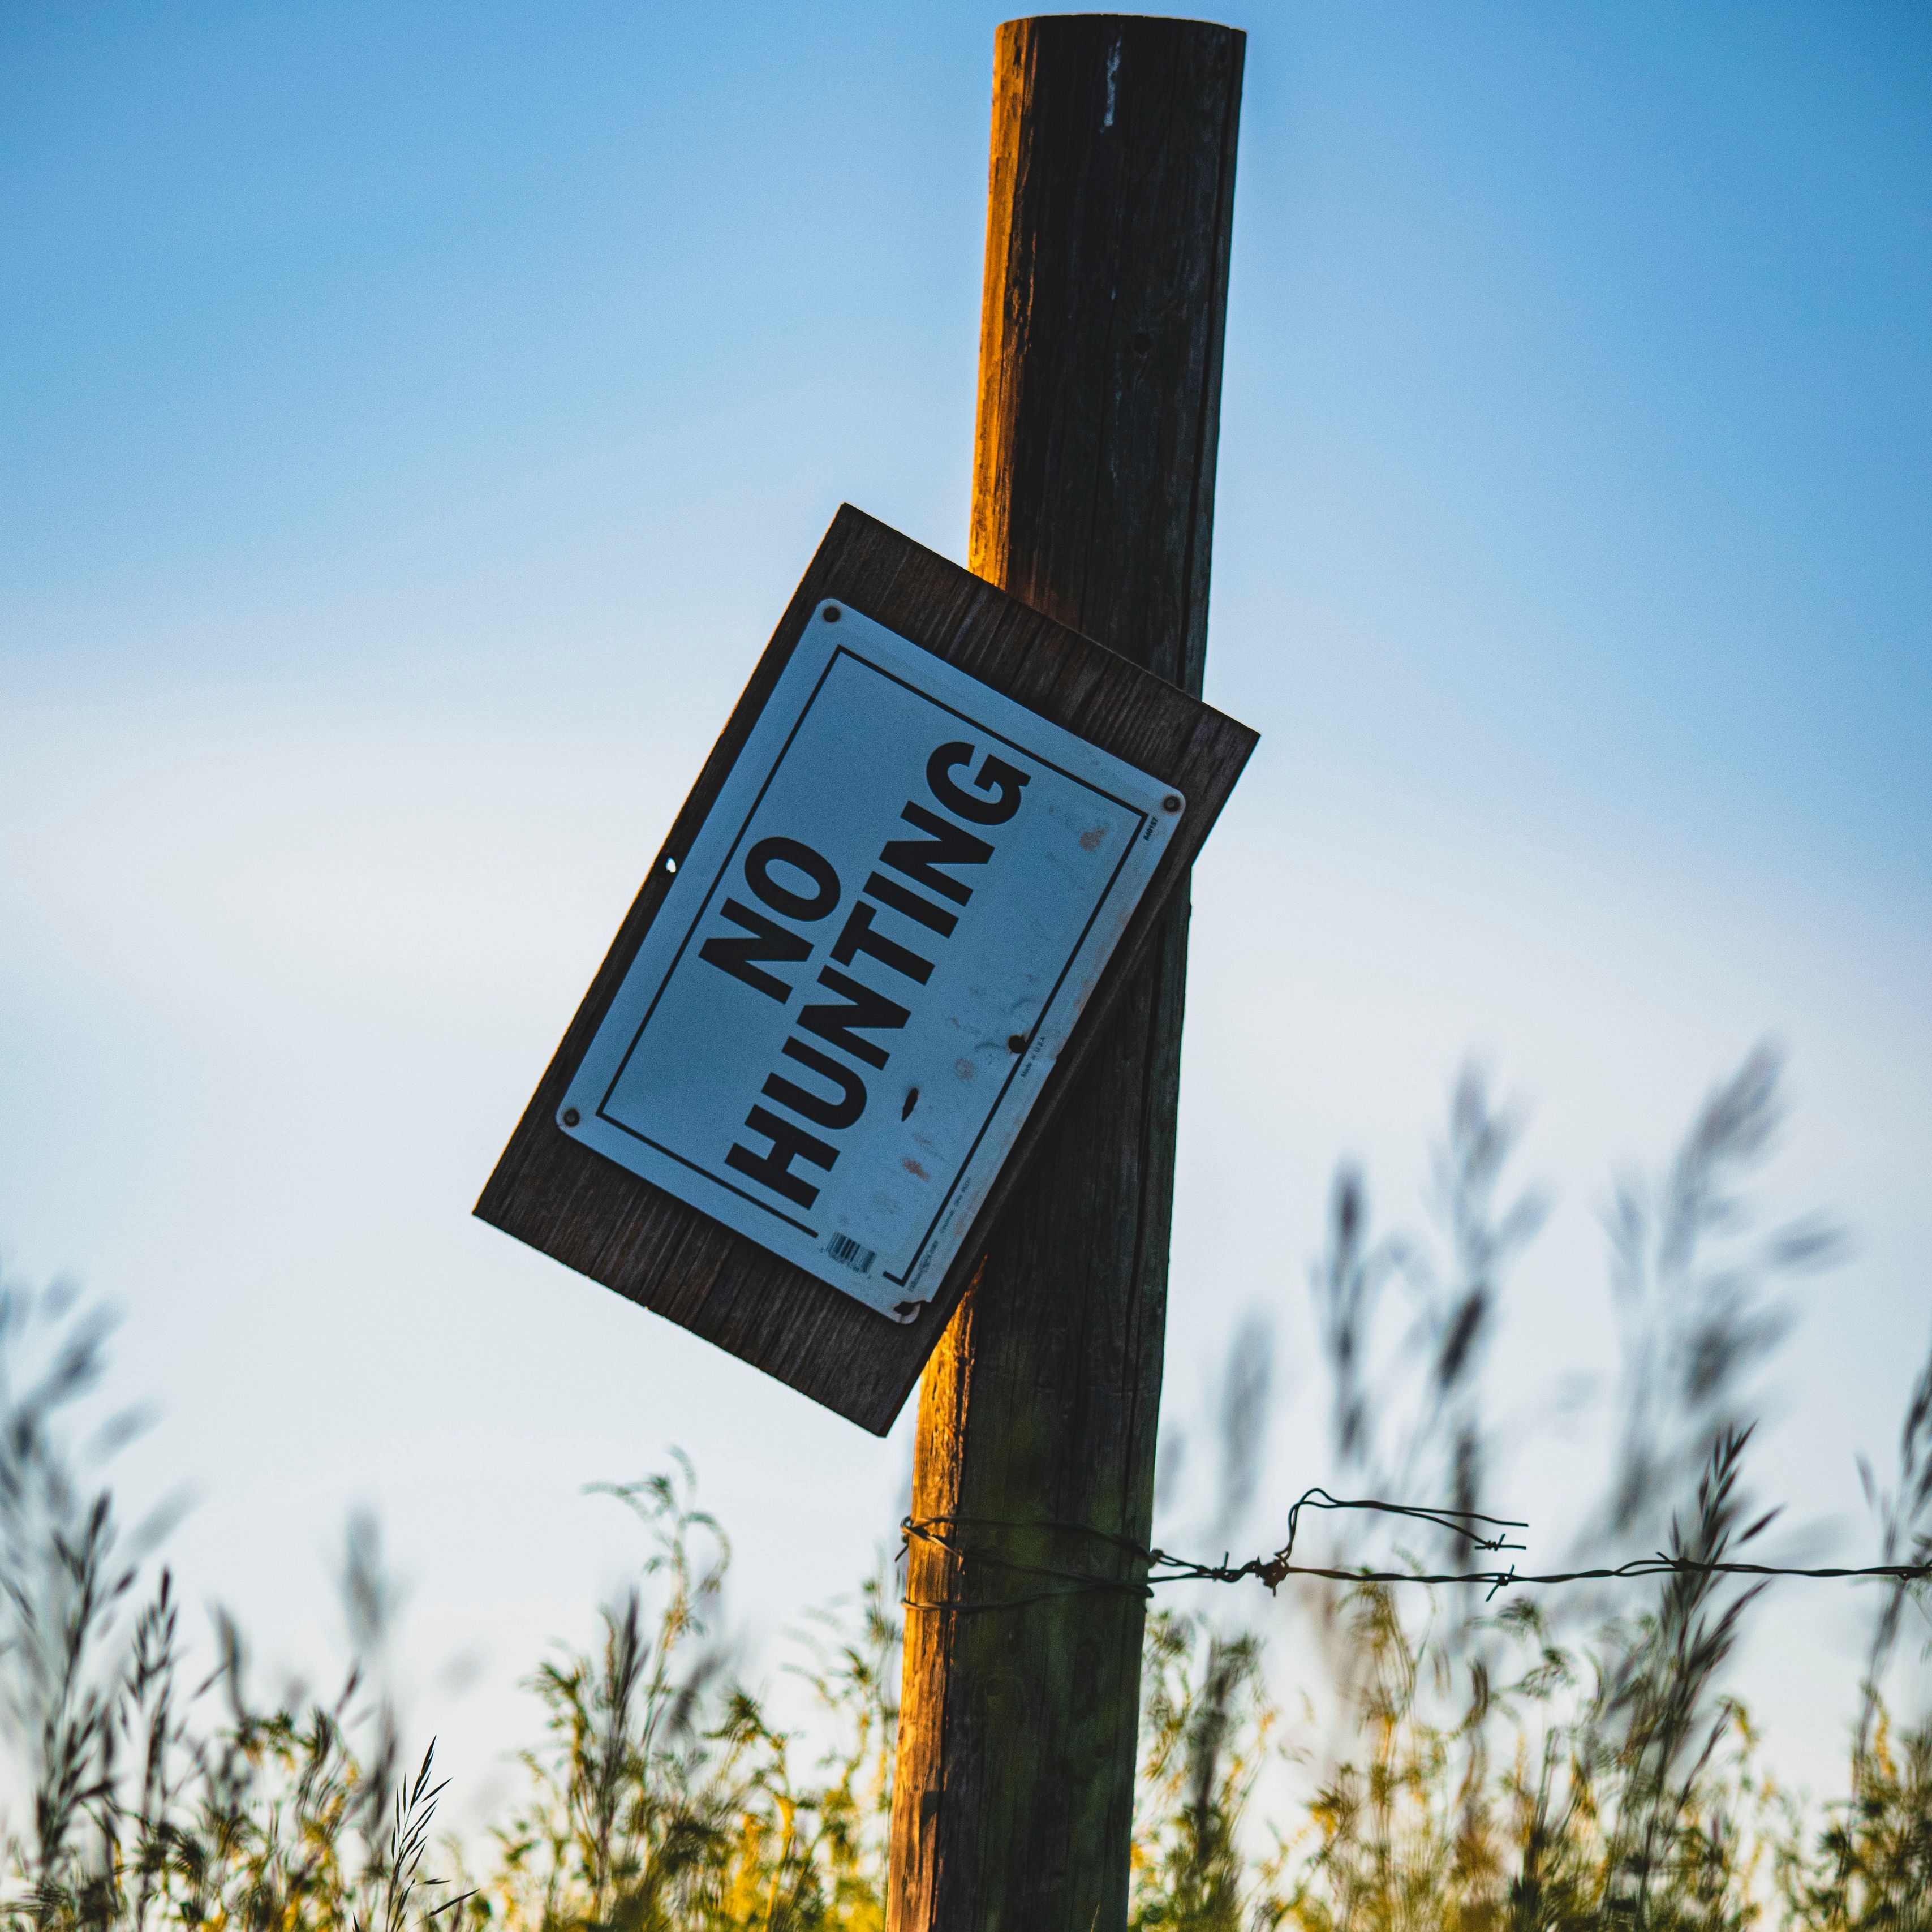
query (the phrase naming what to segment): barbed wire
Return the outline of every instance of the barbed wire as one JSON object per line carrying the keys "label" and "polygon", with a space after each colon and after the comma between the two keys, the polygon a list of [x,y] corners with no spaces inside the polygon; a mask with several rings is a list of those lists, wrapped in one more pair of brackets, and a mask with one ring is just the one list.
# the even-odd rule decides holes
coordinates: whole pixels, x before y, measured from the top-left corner
{"label": "barbed wire", "polygon": [[[916,1540],[941,1548],[961,1563],[983,1563],[1066,1586],[997,1600],[929,1602],[902,1597],[902,1606],[914,1610],[970,1612],[1018,1608],[1049,1599],[1094,1592],[1114,1592],[1149,1598],[1158,1585],[1190,1582],[1234,1582],[1255,1577],[1274,1593],[1292,1575],[1350,1583],[1486,1586],[1489,1600],[1510,1587],[1629,1580],[1668,1574],[1736,1575],[1759,1579],[1881,1580],[1907,1584],[1932,1580],[1932,1562],[1859,1566],[1789,1566],[1727,1560],[1709,1562],[1659,1552],[1618,1564],[1550,1572],[1523,1572],[1515,1568],[1436,1571],[1296,1564],[1292,1558],[1303,1510],[1371,1511],[1414,1520],[1462,1538],[1483,1552],[1527,1551],[1527,1544],[1508,1540],[1507,1532],[1528,1529],[1528,1522],[1452,1508],[1400,1504],[1372,1498],[1339,1498],[1317,1486],[1305,1492],[1288,1511],[1287,1541],[1273,1554],[1234,1564],[1226,1553],[1218,1564],[1197,1562],[1077,1522],[1048,1519],[1024,1522],[961,1514],[904,1518],[901,1524],[903,1556]],[[990,1549],[968,1547],[950,1536],[954,1528],[1012,1532],[1047,1530],[1085,1537],[1114,1546],[1146,1568],[1138,1577],[1111,1576],[1024,1561]]]}

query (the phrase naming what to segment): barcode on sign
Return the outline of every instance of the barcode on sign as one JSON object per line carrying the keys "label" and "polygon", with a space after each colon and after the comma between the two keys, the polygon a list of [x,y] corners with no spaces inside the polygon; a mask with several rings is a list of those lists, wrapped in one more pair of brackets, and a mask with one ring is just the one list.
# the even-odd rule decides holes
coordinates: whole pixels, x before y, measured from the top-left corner
{"label": "barcode on sign", "polygon": [[827,1242],[827,1252],[833,1259],[842,1262],[861,1274],[868,1272],[877,1257],[875,1250],[863,1246],[848,1235],[834,1233]]}

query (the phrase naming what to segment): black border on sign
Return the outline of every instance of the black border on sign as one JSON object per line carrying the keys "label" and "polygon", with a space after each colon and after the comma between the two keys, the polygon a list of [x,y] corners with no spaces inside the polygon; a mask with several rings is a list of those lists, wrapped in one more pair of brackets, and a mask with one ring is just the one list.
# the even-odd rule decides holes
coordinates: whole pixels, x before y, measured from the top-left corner
{"label": "black border on sign", "polygon": [[[621,920],[475,1203],[479,1219],[874,1433],[886,1435],[928,1362],[952,1316],[982,1276],[989,1240],[1054,1132],[1054,1123],[1107,1031],[1172,962],[1162,955],[1185,900],[1186,878],[1257,741],[1249,728],[847,503],[832,518]],[[585,1052],[674,884],[675,866],[691,855],[724,782],[815,611],[829,598],[872,614],[885,628],[1040,716],[1184,793],[1190,802],[1058,1058],[1049,1064],[1036,1048],[1028,1074],[1042,1089],[919,1322],[900,1322],[571,1136],[560,1117]]]}
{"label": "black border on sign", "polygon": [[[1088,943],[1095,922],[1115,892],[1122,870],[1143,836],[1152,814],[1048,758],[1042,757],[1014,737],[923,689],[899,672],[868,657],[863,649],[839,640],[833,644],[829,657],[779,746],[705,890],[596,1108],[596,1118],[742,1200],[758,1207],[817,1243],[819,1232],[607,1112],[611,1097],[640,1044],[642,1037],[736,857],[770,788],[841,658],[845,658],[904,689],[927,704],[965,723],[984,737],[1006,746],[1041,768],[1051,771],[1125,811],[1135,820],[1133,832],[1124,844],[1120,856],[1061,964],[1034,1027],[1035,1034],[1060,996],[1070,970]],[[958,1193],[982,1142],[1004,1107],[1027,1058],[1016,1054],[970,1142],[957,1163],[938,1204],[916,1243],[902,1274],[883,1273],[879,1280],[902,1287],[917,1269],[938,1226]],[[849,603],[848,608],[914,649],[921,648]],[[1040,1094],[1037,1087],[1015,1127],[1017,1133]],[[614,1007],[622,999],[628,972],[611,998]],[[597,1034],[584,1051],[586,1058],[596,1049]],[[970,679],[970,674],[949,666],[957,676]]]}

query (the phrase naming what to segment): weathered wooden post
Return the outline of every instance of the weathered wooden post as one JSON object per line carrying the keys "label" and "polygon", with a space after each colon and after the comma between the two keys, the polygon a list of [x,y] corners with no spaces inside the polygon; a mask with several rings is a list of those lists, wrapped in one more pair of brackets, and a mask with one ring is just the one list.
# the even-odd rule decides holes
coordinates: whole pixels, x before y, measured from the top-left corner
{"label": "weathered wooden post", "polygon": [[[1187,920],[1184,891],[1002,1219],[983,1270],[926,1370],[921,1394],[913,1513],[946,1538],[912,1540],[908,1589],[909,1610],[892,1835],[893,1932],[1090,1932],[1125,1922],[1144,1599],[1127,1550],[1148,1537],[1163,1340]],[[970,568],[1019,598],[1196,694],[1202,689],[1224,322],[1244,35],[1207,22],[1090,14],[1009,22],[998,33]]]}

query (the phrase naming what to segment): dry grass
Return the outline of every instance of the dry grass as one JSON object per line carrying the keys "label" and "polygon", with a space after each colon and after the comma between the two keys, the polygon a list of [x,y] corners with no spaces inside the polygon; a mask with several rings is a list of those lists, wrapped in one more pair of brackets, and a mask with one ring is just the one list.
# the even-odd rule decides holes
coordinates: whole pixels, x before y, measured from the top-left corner
{"label": "dry grass", "polygon": [[[144,1586],[160,1524],[123,1534],[106,1482],[82,1477],[63,1420],[101,1375],[105,1327],[64,1296],[0,1292],[0,1698],[26,1798],[6,1838],[5,1916],[20,1928],[479,1928],[877,1932],[882,1927],[899,1628],[890,1570],[804,1638],[800,1664],[820,1706],[808,1734],[788,1734],[734,1676],[718,1621],[730,1547],[696,1500],[689,1466],[609,1492],[637,1517],[646,1549],[635,1586],[604,1611],[599,1642],[543,1663],[530,1680],[542,1720],[520,1804],[483,1846],[432,1846],[437,1786],[428,1756],[406,1771],[397,1714],[381,1687],[388,1598],[371,1532],[352,1529],[343,1577],[355,1652],[338,1695],[296,1709],[256,1705],[239,1631],[218,1621],[206,1665],[192,1668],[170,1578]],[[1759,1593],[1726,1579],[1676,1574],[1651,1593],[1496,1607],[1372,1584],[1303,1598],[1346,1724],[1328,1746],[1271,1704],[1259,1634],[1171,1612],[1150,1620],[1132,1909],[1134,1928],[1420,1932],[1615,1927],[1725,1932],[1761,1921],[1821,1932],[1906,1932],[1932,1924],[1932,1726],[1892,1719],[1885,1690],[1904,1673],[1923,1589],[1888,1585],[1877,1600],[1865,1672],[1849,1690],[1844,1792],[1808,1813],[1762,1777],[1750,1722],[1724,1682]],[[1830,1258],[1833,1238],[1813,1221],[1757,1230],[1749,1185],[1780,1118],[1776,1061],[1760,1054],[1715,1092],[1658,1183],[1621,1187],[1610,1222],[1612,1275],[1625,1337],[1613,1464],[1588,1528],[1592,1540],[1720,1560],[1764,1535],[1772,1517],[1749,1497],[1754,1378],[1784,1331],[1780,1278]],[[1439,1231],[1431,1240],[1376,1235],[1360,1176],[1341,1174],[1315,1294],[1333,1383],[1334,1472],[1358,1490],[1484,1509],[1493,1455],[1482,1375],[1510,1264],[1540,1224],[1540,1200],[1508,1184],[1516,1130],[1472,1078],[1459,1088],[1438,1166]],[[1885,1562],[1932,1554],[1932,1363],[1905,1417],[1895,1476],[1864,1475]],[[1246,1331],[1220,1416],[1223,1522],[1252,1494],[1267,1396],[1265,1332]],[[1290,1754],[1316,1768],[1312,1798],[1285,1808],[1266,1773]]]}

